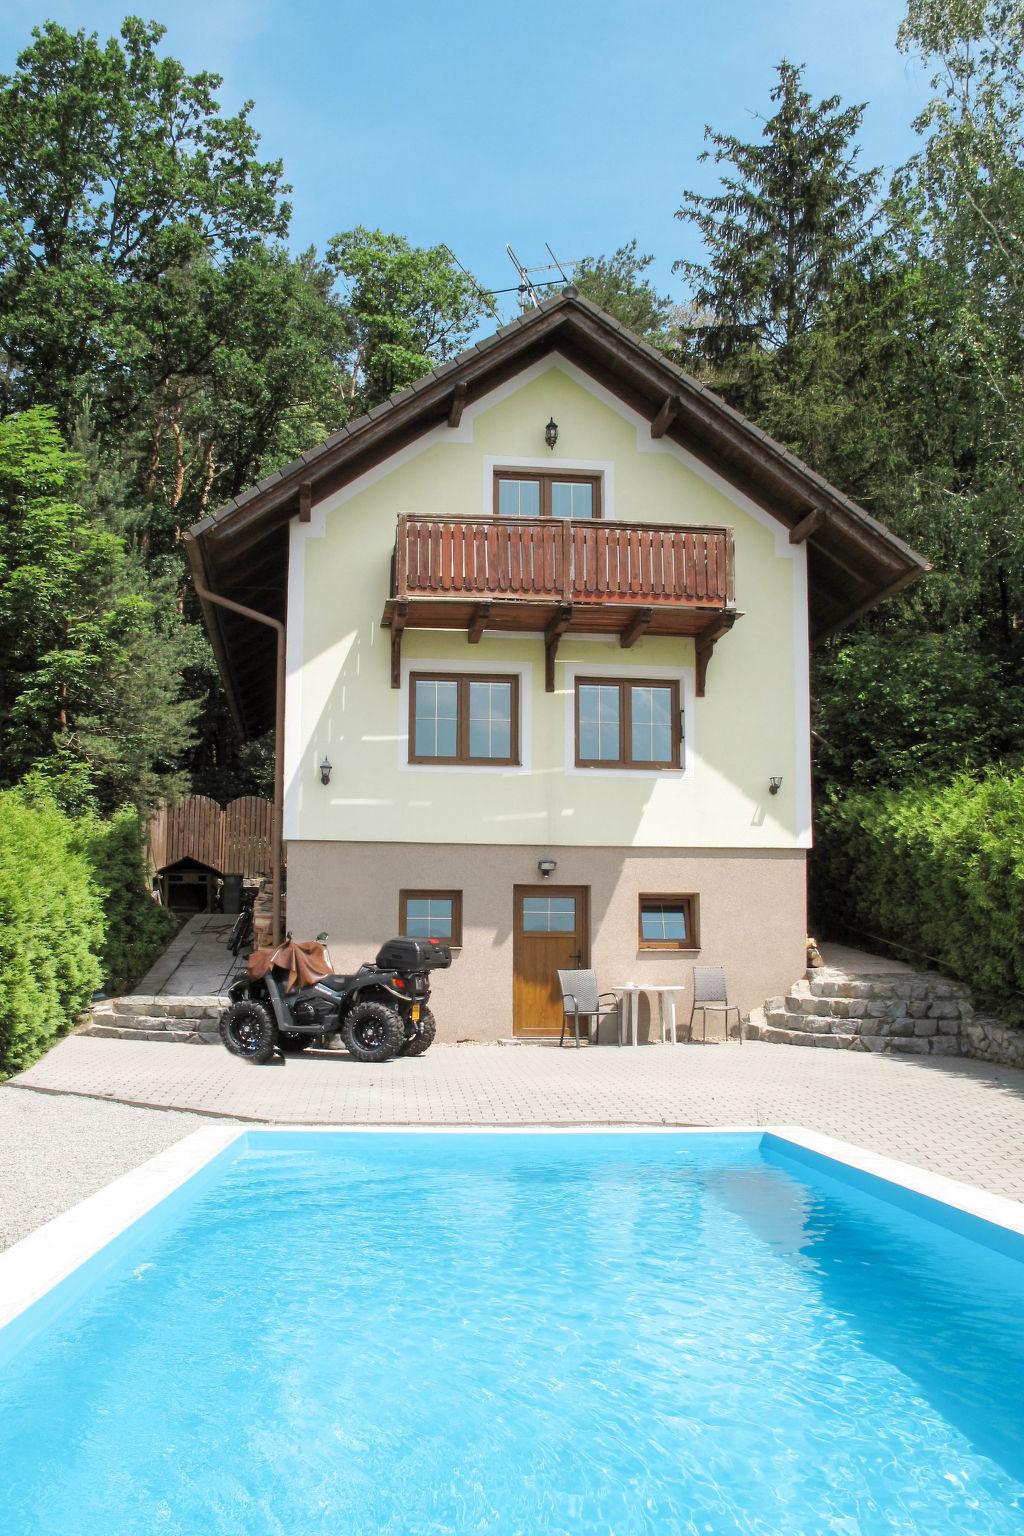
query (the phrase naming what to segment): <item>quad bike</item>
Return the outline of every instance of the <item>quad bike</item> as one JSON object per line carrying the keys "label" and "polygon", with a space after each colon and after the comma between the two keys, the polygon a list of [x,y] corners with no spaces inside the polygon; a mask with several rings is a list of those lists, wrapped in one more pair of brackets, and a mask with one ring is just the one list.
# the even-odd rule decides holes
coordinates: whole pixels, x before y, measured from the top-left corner
{"label": "quad bike", "polygon": [[383,1062],[396,1055],[421,1056],[433,1041],[437,1025],[429,1008],[431,970],[451,966],[451,949],[440,941],[399,937],[384,943],[374,962],[364,964],[352,975],[335,974],[323,943],[281,946],[275,951],[255,951],[248,961],[248,972],[229,987],[230,1006],[222,1013],[219,1027],[223,1043],[230,1052],[257,1065],[267,1063],[277,1052],[298,1052],[337,1034],[352,1057],[365,1062]]}

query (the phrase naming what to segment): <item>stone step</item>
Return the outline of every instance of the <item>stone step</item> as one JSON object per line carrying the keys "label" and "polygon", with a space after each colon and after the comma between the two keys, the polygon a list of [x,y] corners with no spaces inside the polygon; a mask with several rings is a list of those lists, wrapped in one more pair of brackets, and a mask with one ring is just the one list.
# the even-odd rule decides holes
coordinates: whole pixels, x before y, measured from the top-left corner
{"label": "stone step", "polygon": [[963,1022],[959,1016],[913,1018],[899,1011],[884,1017],[878,1011],[866,1017],[848,1017],[831,1013],[792,1012],[788,1009],[767,1008],[764,1019],[772,1027],[810,1034],[822,1034],[829,1033],[908,1037],[959,1036]]}
{"label": "stone step", "polygon": [[970,1002],[971,989],[965,984],[942,977],[935,973],[916,972],[893,974],[878,974],[868,977],[854,977],[842,972],[827,971],[810,971],[805,978],[793,986],[793,993],[800,996],[877,1000],[930,1001],[953,999],[959,1002]]}
{"label": "stone step", "polygon": [[801,1030],[775,1026],[769,1023],[752,1023],[746,1029],[748,1039],[799,1047],[813,1047],[867,1051],[877,1054],[931,1054],[954,1055],[959,1054],[959,1042],[955,1036],[890,1036],[844,1033],[813,1033]]}
{"label": "stone step", "polygon": [[[80,1032],[91,1037],[111,1038],[169,1043],[220,1044],[219,1035],[205,1026],[202,1030],[176,1027],[170,1028],[149,1029],[141,1027],[127,1027],[93,1023]],[[207,1027],[210,1021],[202,1021]]]}
{"label": "stone step", "polygon": [[973,1011],[970,1004],[954,998],[896,999],[852,998],[812,995],[792,991],[784,997],[769,999],[766,1008],[771,1012],[783,1011],[795,1018],[802,1013],[850,1020],[893,1019],[958,1021],[970,1018]]}
{"label": "stone step", "polygon": [[834,1049],[843,1048],[861,1050],[866,1048],[866,1042],[856,1035],[845,1033],[812,1033],[806,1030],[780,1027],[767,1022],[763,1024],[753,1024],[746,1027],[747,1038],[773,1043],[795,1046],[812,1047],[817,1046]]}
{"label": "stone step", "polygon": [[100,1007],[111,1010],[118,1017],[180,1018],[185,1019],[200,1018],[217,1020],[228,1003],[227,997],[212,995],[154,997],[143,995],[127,995],[108,1000]]}

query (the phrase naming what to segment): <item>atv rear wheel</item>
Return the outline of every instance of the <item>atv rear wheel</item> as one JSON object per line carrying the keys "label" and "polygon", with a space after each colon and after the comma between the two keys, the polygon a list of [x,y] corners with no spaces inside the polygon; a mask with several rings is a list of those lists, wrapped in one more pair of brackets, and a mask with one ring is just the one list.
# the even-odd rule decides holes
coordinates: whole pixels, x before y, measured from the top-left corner
{"label": "atv rear wheel", "polygon": [[412,1036],[405,1039],[398,1053],[400,1055],[410,1057],[420,1056],[428,1049],[434,1040],[436,1032],[436,1022],[431,1010],[423,1007],[418,1025],[413,1026],[416,1031]]}
{"label": "atv rear wheel", "polygon": [[404,1024],[398,1012],[381,1001],[369,1000],[355,1005],[346,1016],[341,1026],[341,1038],[350,1055],[361,1061],[373,1063],[386,1061],[398,1053],[404,1042],[405,1034]]}
{"label": "atv rear wheel", "polygon": [[255,1064],[264,1064],[272,1058],[277,1040],[276,1024],[267,1008],[253,999],[243,999],[233,1004],[222,1013],[219,1024],[221,1039],[230,1053]]}

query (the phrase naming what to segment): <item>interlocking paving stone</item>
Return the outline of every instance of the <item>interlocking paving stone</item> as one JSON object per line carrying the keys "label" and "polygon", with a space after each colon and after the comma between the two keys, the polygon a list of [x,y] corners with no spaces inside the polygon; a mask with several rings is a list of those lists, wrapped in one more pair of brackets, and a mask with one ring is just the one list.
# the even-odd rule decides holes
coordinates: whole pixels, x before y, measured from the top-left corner
{"label": "interlocking paving stone", "polygon": [[1024,1201],[1024,1071],[957,1058],[887,1057],[763,1044],[564,1049],[545,1046],[436,1046],[422,1058],[369,1067],[339,1052],[314,1053],[262,1067],[249,1066],[220,1049],[72,1035],[11,1085],[266,1123],[327,1124],[794,1124],[822,1132]]}

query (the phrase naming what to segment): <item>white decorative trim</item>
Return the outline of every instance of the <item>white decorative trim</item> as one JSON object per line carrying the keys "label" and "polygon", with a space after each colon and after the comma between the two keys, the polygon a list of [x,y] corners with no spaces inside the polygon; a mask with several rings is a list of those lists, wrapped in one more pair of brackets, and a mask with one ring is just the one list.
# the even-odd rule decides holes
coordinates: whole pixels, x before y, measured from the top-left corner
{"label": "white decorative trim", "polygon": [[[417,774],[478,775],[513,777],[528,775],[532,770],[532,726],[533,722],[532,691],[533,669],[531,663],[522,661],[508,663],[491,661],[441,659],[403,656],[401,667],[401,684],[398,693],[398,721],[397,738],[399,771]],[[520,761],[519,765],[449,764],[410,763],[409,754],[410,677],[412,672],[434,671],[457,675],[492,675],[499,670],[506,675],[515,675],[519,681],[519,737]]]}
{"label": "white decorative trim", "polygon": [[811,770],[809,613],[807,575],[807,545],[803,543],[789,547],[795,551],[792,577],[794,589],[793,618],[794,683],[793,704],[795,729],[794,750],[794,832],[797,846],[808,849],[813,846],[812,825],[812,787]]}
{"label": "white decorative trim", "polygon": [[[695,776],[696,736],[695,711],[695,673],[692,667],[639,666],[622,663],[617,664],[570,661],[562,662],[556,657],[556,667],[564,668],[565,720],[564,769],[567,777],[636,780],[670,780],[676,782],[692,780]],[[575,717],[575,687],[577,677],[581,675],[628,681],[634,678],[679,682],[683,717],[682,743],[683,769],[585,768],[576,766]]]}

